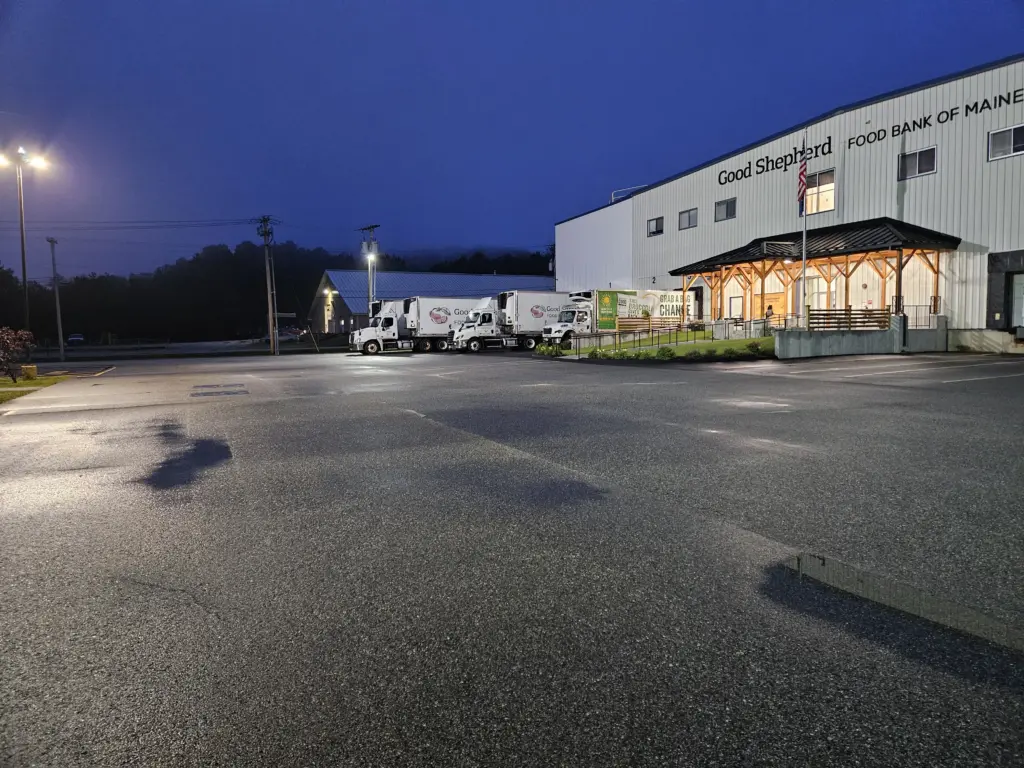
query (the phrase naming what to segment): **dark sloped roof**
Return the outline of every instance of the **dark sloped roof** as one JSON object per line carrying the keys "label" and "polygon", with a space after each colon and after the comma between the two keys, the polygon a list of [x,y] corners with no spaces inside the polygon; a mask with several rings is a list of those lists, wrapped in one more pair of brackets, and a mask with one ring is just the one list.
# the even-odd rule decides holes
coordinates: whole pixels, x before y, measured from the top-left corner
{"label": "dark sloped roof", "polygon": [[[960,244],[960,238],[889,218],[879,218],[810,230],[807,233],[807,257],[814,258],[893,250],[900,248],[943,251],[956,250]],[[669,271],[672,276],[695,274],[721,267],[776,258],[800,258],[802,251],[802,232],[798,231],[774,236],[755,239],[745,246]]]}

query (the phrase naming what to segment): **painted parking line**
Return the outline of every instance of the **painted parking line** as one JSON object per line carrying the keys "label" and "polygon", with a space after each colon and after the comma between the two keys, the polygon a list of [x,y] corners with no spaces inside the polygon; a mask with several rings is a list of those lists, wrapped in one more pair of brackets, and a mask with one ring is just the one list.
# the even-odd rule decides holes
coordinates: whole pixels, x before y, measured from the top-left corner
{"label": "painted parking line", "polygon": [[1012,361],[1004,361],[980,363],[964,365],[946,365],[908,368],[894,370],[876,371],[842,376],[843,379],[887,375],[902,373],[912,373],[922,371],[955,369],[977,367],[1014,364],[1023,364],[1024,360],[1016,360]]}
{"label": "painted parking line", "polygon": [[950,383],[955,383],[977,381],[992,379],[997,379],[1019,377],[1024,376],[1024,373],[1016,373],[1012,374],[1005,374],[997,375],[966,378],[942,381],[943,384]]}

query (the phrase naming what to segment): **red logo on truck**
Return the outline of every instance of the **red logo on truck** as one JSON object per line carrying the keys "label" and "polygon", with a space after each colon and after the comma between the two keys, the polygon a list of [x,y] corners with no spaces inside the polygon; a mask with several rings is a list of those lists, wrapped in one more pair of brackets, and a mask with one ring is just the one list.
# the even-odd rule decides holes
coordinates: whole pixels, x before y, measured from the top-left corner
{"label": "red logo on truck", "polygon": [[533,317],[538,318],[543,318],[545,314],[545,310],[544,306],[540,305],[534,305],[530,311]]}
{"label": "red logo on truck", "polygon": [[429,315],[430,319],[436,324],[446,324],[449,320],[449,312],[447,308],[441,307],[430,310]]}

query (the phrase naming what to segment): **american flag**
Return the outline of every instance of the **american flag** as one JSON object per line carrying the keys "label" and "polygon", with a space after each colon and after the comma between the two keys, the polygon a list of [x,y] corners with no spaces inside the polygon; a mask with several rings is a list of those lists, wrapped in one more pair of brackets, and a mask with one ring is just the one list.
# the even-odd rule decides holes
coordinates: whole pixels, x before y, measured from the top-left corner
{"label": "american flag", "polygon": [[803,218],[805,207],[806,184],[807,174],[806,145],[806,136],[804,138],[801,149],[801,159],[799,167],[798,180],[798,197],[799,215]]}

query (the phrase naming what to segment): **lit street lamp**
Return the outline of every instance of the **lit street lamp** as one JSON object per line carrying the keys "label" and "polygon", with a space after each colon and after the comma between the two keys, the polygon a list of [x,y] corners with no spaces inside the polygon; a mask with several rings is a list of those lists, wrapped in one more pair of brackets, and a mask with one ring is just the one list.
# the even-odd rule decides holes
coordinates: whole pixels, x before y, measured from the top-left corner
{"label": "lit street lamp", "polygon": [[45,158],[39,155],[29,155],[24,147],[19,146],[14,156],[13,160],[0,154],[0,167],[5,167],[13,164],[15,168],[17,187],[19,214],[21,257],[23,295],[24,299],[24,329],[29,331],[29,294],[27,276],[26,249],[26,238],[23,185],[23,167],[27,165],[40,170],[45,169],[48,164]]}

